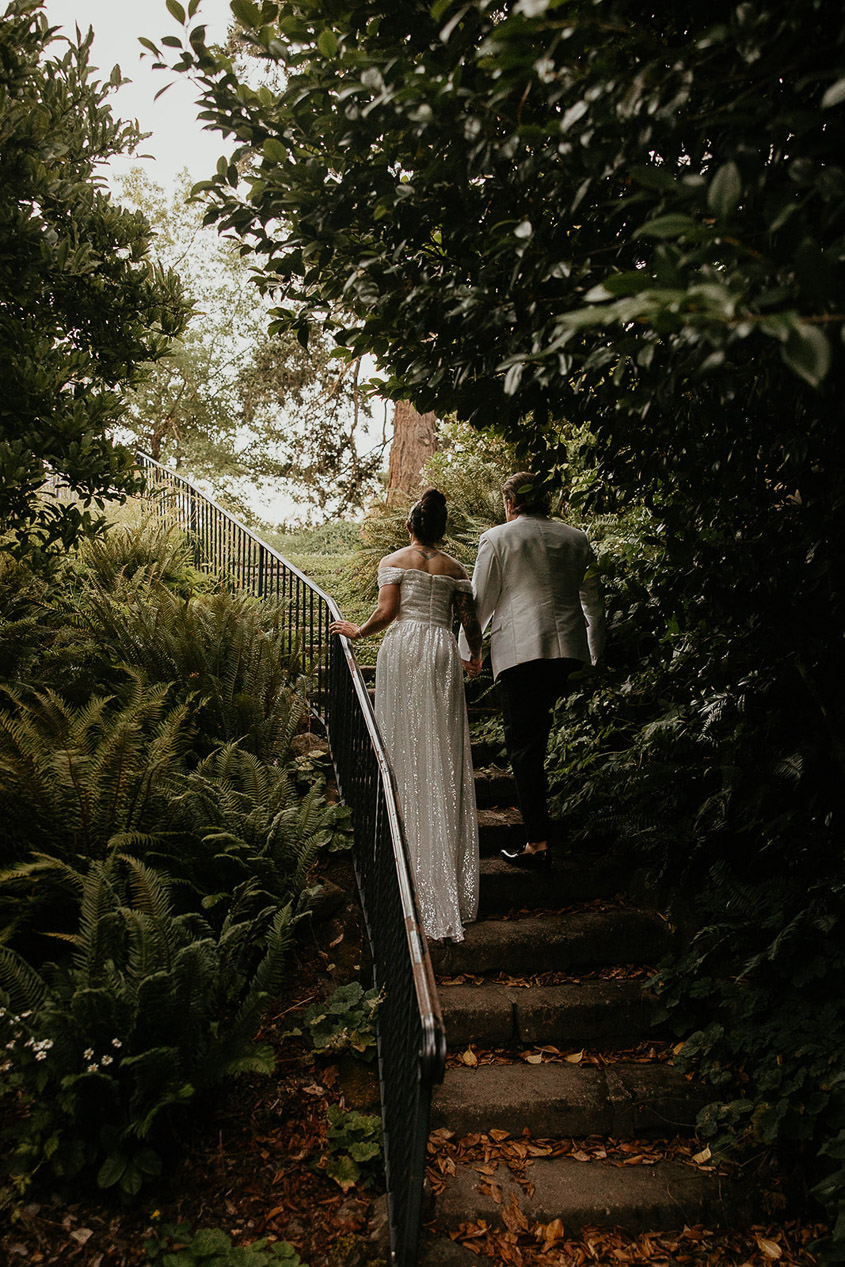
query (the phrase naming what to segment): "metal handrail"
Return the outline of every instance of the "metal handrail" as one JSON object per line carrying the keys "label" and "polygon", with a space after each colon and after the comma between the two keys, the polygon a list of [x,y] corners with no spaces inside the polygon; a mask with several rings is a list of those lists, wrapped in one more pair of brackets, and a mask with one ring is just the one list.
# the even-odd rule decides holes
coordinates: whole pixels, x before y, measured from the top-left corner
{"label": "metal handrail", "polygon": [[160,514],[189,535],[198,561],[227,577],[237,588],[286,604],[286,628],[291,641],[301,640],[324,683],[309,699],[312,712],[325,727],[341,797],[352,808],[355,871],[373,959],[374,983],[384,993],[378,1016],[378,1051],[392,1263],[397,1267],[414,1267],[417,1261],[432,1086],[444,1078],[446,1051],[445,1032],[429,954],[419,915],[411,867],[396,796],[393,773],[381,739],[365,680],[348,639],[329,634],[330,621],[342,618],[337,603],[302,572],[189,481],[140,451],[135,458],[159,498]]}

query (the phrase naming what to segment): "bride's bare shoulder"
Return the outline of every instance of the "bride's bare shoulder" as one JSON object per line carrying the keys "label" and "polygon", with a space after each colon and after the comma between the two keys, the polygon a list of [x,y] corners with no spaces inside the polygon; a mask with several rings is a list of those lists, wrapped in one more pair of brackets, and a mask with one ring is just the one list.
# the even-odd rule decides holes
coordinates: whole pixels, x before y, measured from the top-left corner
{"label": "bride's bare shoulder", "polygon": [[402,548],[380,559],[378,565],[379,569],[390,567],[401,567],[406,566],[406,562],[405,557],[408,552],[407,548]]}
{"label": "bride's bare shoulder", "polygon": [[445,553],[441,553],[440,558],[444,566],[443,569],[445,573],[455,579],[468,579],[466,570],[461,563]]}

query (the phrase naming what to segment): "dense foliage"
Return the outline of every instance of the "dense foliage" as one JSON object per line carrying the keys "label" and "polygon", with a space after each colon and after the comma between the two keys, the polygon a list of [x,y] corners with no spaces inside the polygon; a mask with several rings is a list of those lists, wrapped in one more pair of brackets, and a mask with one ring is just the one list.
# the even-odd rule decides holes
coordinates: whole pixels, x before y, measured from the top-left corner
{"label": "dense foliage", "polygon": [[[143,216],[115,205],[103,187],[96,166],[113,155],[131,151],[141,138],[136,126],[114,120],[106,98],[122,81],[117,66],[106,84],[93,79],[89,61],[92,31],[75,45],[60,46],[38,0],[11,0],[0,19],[0,381],[0,518],[11,537],[5,547],[27,553],[74,545],[80,536],[103,529],[102,497],[124,494],[136,485],[129,452],[114,445],[109,432],[122,413],[122,390],[137,378],[140,364],[159,359],[186,321],[186,307],[176,275],[150,265],[150,229]],[[52,501],[37,495],[47,472],[78,495],[78,501]]]}
{"label": "dense foliage", "polygon": [[5,1055],[0,1070],[0,1111],[7,1139],[6,1183],[23,1192],[40,1169],[64,1180],[87,1176],[130,1197],[163,1170],[182,1111],[210,1088],[238,1072],[272,1070],[272,1050],[254,1042],[262,1014],[280,984],[293,931],[310,905],[309,874],[319,848],[330,843],[344,812],[325,803],[317,778],[291,762],[291,741],[304,716],[299,660],[281,629],[279,608],[234,594],[194,567],[186,542],[156,526],[131,523],[89,543],[49,579],[7,556],[0,561],[0,808],[4,824],[0,869],[0,1026]]}
{"label": "dense foliage", "polygon": [[[841,420],[845,181],[840,140],[845,99],[845,35],[837,7],[823,0],[641,6],[632,0],[439,0],[396,6],[377,0],[332,0],[318,7],[296,0],[233,0],[233,10],[256,50],[284,71],[281,89],[252,88],[196,28],[180,42],[179,68],[196,74],[208,123],[238,138],[243,148],[205,184],[209,218],[252,250],[263,287],[279,299],[278,328],[304,331],[311,321],[335,322],[351,357],[371,351],[383,366],[386,393],[496,427],[515,443],[519,459],[572,486],[575,513],[623,515],[606,522],[601,560],[614,618],[606,679],[573,697],[555,751],[572,776],[561,786],[561,807],[648,861],[687,899],[689,952],[665,977],[666,997],[700,1067],[718,1087],[722,1104],[702,1126],[751,1142],[777,1143],[812,1178],[819,1150],[837,1161],[845,1148],[841,1074],[842,787],[845,774],[842,543],[845,526],[845,445]],[[837,1221],[829,1256],[843,1258],[845,1175],[840,1166],[818,1189]]]}

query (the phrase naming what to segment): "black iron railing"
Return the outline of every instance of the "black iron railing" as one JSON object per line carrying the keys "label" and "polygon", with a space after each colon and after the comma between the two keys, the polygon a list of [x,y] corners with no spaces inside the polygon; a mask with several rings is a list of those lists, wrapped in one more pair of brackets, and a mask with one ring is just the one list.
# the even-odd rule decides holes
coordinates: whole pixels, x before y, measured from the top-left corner
{"label": "black iron railing", "polygon": [[310,707],[326,729],[341,797],[352,809],[356,876],[373,958],[375,984],[384,994],[378,1017],[378,1045],[392,1259],[396,1267],[413,1267],[417,1259],[431,1090],[442,1078],[445,1066],[445,1034],[430,961],[419,915],[390,766],[380,738],[364,678],[348,640],[329,634],[330,621],[341,618],[337,605],[298,569],[188,481],[141,453],[136,457],[163,517],[189,534],[199,562],[250,593],[285,603],[288,637],[304,650],[315,685]]}

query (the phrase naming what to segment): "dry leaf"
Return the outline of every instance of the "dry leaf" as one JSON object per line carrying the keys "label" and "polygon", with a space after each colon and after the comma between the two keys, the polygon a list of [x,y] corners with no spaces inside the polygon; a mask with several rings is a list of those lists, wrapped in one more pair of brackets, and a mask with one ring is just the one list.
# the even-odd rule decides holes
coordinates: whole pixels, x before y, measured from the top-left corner
{"label": "dry leaf", "polygon": [[544,1249],[549,1247],[549,1244],[564,1238],[564,1226],[561,1220],[557,1218],[545,1226],[543,1230],[545,1243]]}
{"label": "dry leaf", "polygon": [[489,1132],[489,1137],[496,1142],[500,1142],[508,1138],[509,1132],[500,1128],[492,1128]]}
{"label": "dry leaf", "polygon": [[710,1160],[712,1155],[711,1150],[708,1146],[692,1157],[692,1161],[698,1164],[702,1164]]}
{"label": "dry leaf", "polygon": [[578,1150],[570,1154],[573,1160],[581,1162],[589,1162],[592,1160],[589,1154],[582,1150]]}
{"label": "dry leaf", "polygon": [[536,1064],[542,1063],[543,1059],[541,1054],[533,1054],[526,1054],[524,1058],[527,1063]]}
{"label": "dry leaf", "polygon": [[781,1258],[783,1252],[781,1247],[775,1242],[769,1239],[756,1235],[756,1241],[760,1250],[768,1259],[777,1260]]}
{"label": "dry leaf", "polygon": [[571,1053],[566,1055],[564,1058],[568,1063],[578,1063],[584,1058],[584,1049],[580,1051]]}
{"label": "dry leaf", "polygon": [[478,1064],[478,1059],[470,1047],[464,1052],[463,1052],[460,1058],[464,1065],[471,1067],[476,1067]]}
{"label": "dry leaf", "polygon": [[489,1176],[495,1174],[498,1167],[498,1162],[495,1166],[484,1165],[478,1166],[474,1168],[477,1173]]}

